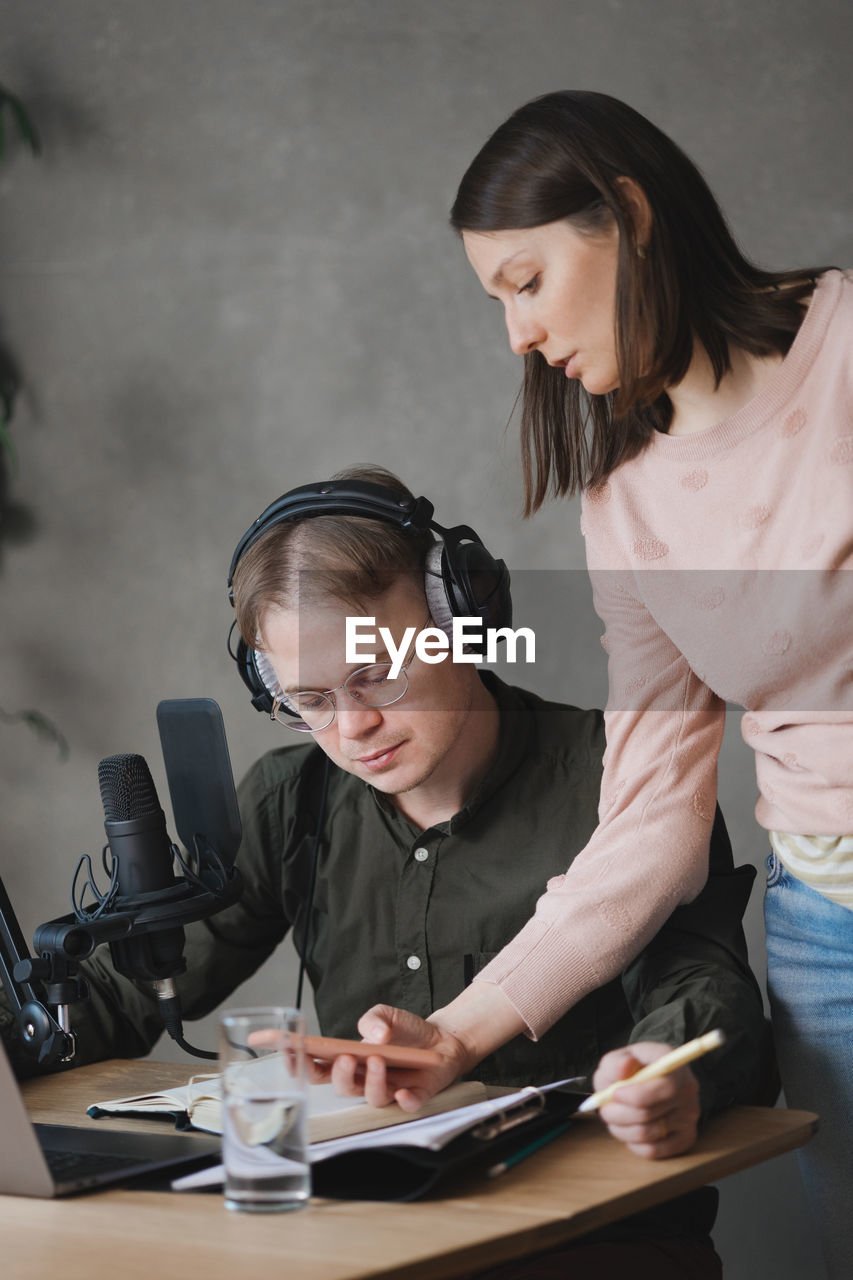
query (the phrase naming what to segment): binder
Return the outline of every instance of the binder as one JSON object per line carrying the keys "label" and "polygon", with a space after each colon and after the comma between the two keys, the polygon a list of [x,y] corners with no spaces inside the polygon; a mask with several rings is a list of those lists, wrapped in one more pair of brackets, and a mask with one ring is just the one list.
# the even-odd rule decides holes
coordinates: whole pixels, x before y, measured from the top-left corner
{"label": "binder", "polygon": [[555,1130],[562,1128],[587,1094],[553,1090],[547,1093],[538,1094],[461,1133],[439,1150],[407,1145],[393,1144],[348,1150],[312,1164],[313,1195],[330,1198],[411,1202],[439,1190],[446,1194],[448,1182],[464,1175],[485,1175],[487,1170]]}

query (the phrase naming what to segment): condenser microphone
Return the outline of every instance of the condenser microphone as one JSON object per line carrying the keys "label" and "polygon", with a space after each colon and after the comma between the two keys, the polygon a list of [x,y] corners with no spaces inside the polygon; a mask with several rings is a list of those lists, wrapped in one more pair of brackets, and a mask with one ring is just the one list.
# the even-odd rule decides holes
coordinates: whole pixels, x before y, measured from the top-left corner
{"label": "condenser microphone", "polygon": [[[173,870],[173,847],[168,835],[165,819],[147,763],[141,755],[123,754],[102,759],[98,771],[106,834],[112,858],[112,871],[116,890],[114,905],[116,910],[145,908],[149,903],[155,904],[178,882]],[[115,969],[129,977],[154,983],[157,996],[174,994],[170,980],[185,970],[186,962],[183,957],[185,938],[183,926],[177,924],[109,942]]]}
{"label": "condenser microphone", "polygon": [[[192,1047],[183,1038],[181,1009],[175,979],[186,971],[184,926],[206,919],[239,899],[243,880],[234,862],[241,835],[241,826],[221,712],[212,699],[182,699],[159,704],[158,713],[166,770],[177,827],[188,848],[185,855],[171,840],[148,766],[142,755],[127,754],[108,757],[99,764],[99,781],[107,842],[102,861],[110,882],[103,891],[97,886],[88,853],[79,859],[72,883],[72,913],[37,926],[34,935],[35,956],[29,956],[18,924],[0,886],[0,944],[11,941],[9,966],[0,948],[0,978],[14,989],[14,1004],[24,1044],[45,1063],[71,1060],[75,1052],[69,1007],[88,996],[85,978],[77,976],[78,966],[102,943],[108,943],[115,971],[150,989],[169,1035],[191,1054],[211,1059],[218,1055]],[[15,927],[11,932],[4,922],[4,911]]]}
{"label": "condenser microphone", "polygon": [[148,765],[142,756],[134,754],[120,754],[102,760],[98,768],[99,785],[105,820],[104,824],[108,843],[117,868],[118,900],[126,900],[169,887],[175,882],[172,847],[167,831],[165,815],[160,805]]}

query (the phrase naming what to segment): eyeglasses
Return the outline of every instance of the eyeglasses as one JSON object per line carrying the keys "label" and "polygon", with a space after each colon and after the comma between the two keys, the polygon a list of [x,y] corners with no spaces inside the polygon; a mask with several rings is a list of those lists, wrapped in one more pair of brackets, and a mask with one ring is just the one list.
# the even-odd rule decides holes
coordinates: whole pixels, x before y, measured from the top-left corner
{"label": "eyeglasses", "polygon": [[[342,684],[322,692],[309,690],[286,692],[279,690],[275,697],[270,717],[287,728],[300,732],[316,733],[330,726],[336,717],[336,703],[334,695],[341,691],[359,705],[375,708],[390,706],[403,698],[409,687],[408,670],[414,659],[413,653],[392,678],[392,663],[378,663],[367,665],[352,672]],[[425,626],[432,620],[428,617]]]}

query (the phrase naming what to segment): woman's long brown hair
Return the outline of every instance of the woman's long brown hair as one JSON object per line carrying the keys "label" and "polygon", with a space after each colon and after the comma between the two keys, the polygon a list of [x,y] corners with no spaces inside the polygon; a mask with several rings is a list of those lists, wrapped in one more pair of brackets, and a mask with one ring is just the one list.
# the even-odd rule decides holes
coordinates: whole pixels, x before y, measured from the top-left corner
{"label": "woman's long brown hair", "polygon": [[[616,298],[616,351],[620,374],[619,390],[604,396],[591,395],[536,353],[526,355],[521,397],[521,436],[526,516],[535,512],[549,496],[561,496],[601,484],[617,465],[639,453],[655,431],[667,431],[673,413],[666,389],[684,378],[697,341],[708,354],[718,384],[729,368],[732,347],[760,356],[787,352],[801,323],[806,299],[824,268],[769,272],[749,262],[737,246],[713,195],[697,167],[670,138],[631,107],[605,94],[567,90],[540,97],[518,109],[488,140],[464,174],[451,213],[451,224],[459,233],[529,228],[567,218],[580,232],[595,236],[616,222],[620,242]],[[637,237],[620,179],[632,178],[646,196],[653,218],[643,258],[637,252]]]}

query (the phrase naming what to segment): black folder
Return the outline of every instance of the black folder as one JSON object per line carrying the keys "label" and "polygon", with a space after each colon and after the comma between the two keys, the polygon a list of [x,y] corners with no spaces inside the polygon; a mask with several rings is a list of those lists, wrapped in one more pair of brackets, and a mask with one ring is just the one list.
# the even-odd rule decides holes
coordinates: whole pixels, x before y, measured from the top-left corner
{"label": "black folder", "polygon": [[438,1189],[445,1193],[449,1181],[465,1175],[484,1174],[496,1165],[516,1155],[556,1131],[562,1131],[568,1118],[574,1113],[586,1094],[554,1090],[545,1095],[541,1106],[522,1115],[518,1123],[511,1110],[460,1134],[438,1151],[415,1146],[390,1143],[386,1146],[346,1151],[312,1164],[313,1194],[321,1197],[366,1200],[409,1201],[421,1198]]}

